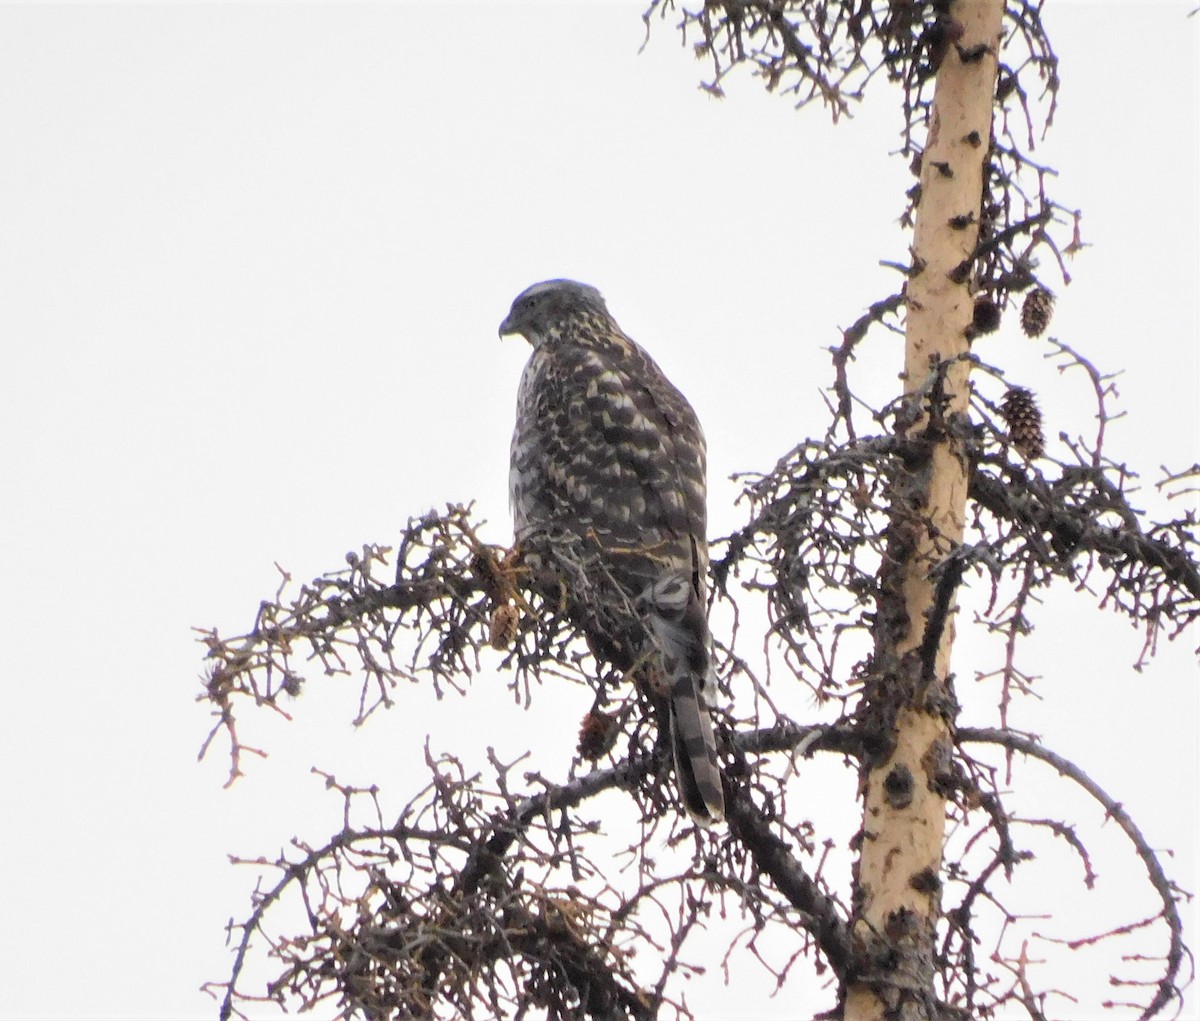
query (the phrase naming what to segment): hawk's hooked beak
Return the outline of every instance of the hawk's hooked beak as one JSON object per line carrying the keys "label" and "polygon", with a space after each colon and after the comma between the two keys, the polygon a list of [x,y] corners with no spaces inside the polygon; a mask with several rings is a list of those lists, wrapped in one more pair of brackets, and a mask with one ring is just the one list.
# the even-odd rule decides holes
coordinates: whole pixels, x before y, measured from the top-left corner
{"label": "hawk's hooked beak", "polygon": [[510,313],[503,321],[500,325],[498,332],[499,337],[502,339],[516,332],[517,332],[512,322],[512,317]]}

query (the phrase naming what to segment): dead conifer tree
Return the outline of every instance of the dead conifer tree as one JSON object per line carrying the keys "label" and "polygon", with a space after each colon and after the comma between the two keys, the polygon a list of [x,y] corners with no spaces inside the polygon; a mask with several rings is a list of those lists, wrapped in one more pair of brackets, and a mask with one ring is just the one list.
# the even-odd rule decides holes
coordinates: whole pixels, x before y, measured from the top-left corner
{"label": "dead conifer tree", "polygon": [[947,801],[954,790],[952,739],[957,709],[950,678],[954,601],[963,566],[961,560],[970,465],[969,376],[978,244],[1001,32],[1003,0],[952,4],[944,27],[947,40],[938,59],[926,141],[921,157],[911,268],[905,292],[904,439],[912,445],[908,468],[892,480],[886,556],[880,571],[881,606],[874,627],[875,651],[857,718],[876,751],[862,761],[863,821],[854,895],[854,939],[872,958],[890,962],[850,983],[844,1012],[848,1020],[931,1017]]}
{"label": "dead conifer tree", "polygon": [[[487,776],[466,767],[457,752],[426,747],[426,772],[395,811],[384,811],[382,785],[325,780],[345,809],[342,829],[279,858],[238,925],[232,976],[212,986],[228,1018],[256,997],[307,1010],[322,1003],[361,1017],[691,1018],[680,975],[751,954],[796,1005],[824,996],[831,1015],[854,1020],[968,1018],[1017,1009],[1037,1019],[1060,985],[1038,986],[1019,914],[1004,905],[1034,857],[1027,844],[1045,831],[1069,846],[1092,884],[1088,840],[1070,819],[1023,817],[1010,807],[1013,759],[1032,761],[1097,804],[1124,841],[1156,906],[1150,918],[1122,921],[1077,943],[1081,951],[1154,931],[1160,950],[1127,954],[1136,1009],[1145,1018],[1168,1011],[1186,980],[1179,891],[1125,807],[1075,763],[1008,725],[1007,705],[1029,685],[1016,662],[1039,591],[1067,581],[1145,629],[1147,656],[1163,628],[1182,634],[1200,617],[1200,576],[1192,516],[1151,524],[1128,503],[1129,471],[1102,451],[1112,391],[1106,376],[1063,340],[1035,340],[1093,381],[1100,427],[1094,441],[1068,439],[1048,453],[1036,396],[973,351],[972,342],[1010,318],[1032,339],[1046,334],[1054,295],[1037,256],[1067,279],[1062,257],[1079,247],[1078,218],[1047,193],[1047,174],[1024,151],[1038,115],[1034,83],[1054,105],[1058,67],[1035,2],[716,2],[688,8],[654,0],[644,18],[655,30],[669,13],[714,72],[704,87],[720,96],[727,74],[750,65],[771,90],[843,115],[868,85],[886,79],[899,87],[902,151],[915,170],[904,223],[915,228],[900,287],[872,304],[834,344],[827,429],[743,480],[748,512],[743,526],[712,544],[714,611],[737,619],[718,652],[719,681],[731,700],[717,727],[728,824],[700,831],[677,811],[666,752],[634,690],[580,638],[570,590],[554,596],[531,585],[504,537],[483,538],[468,507],[414,516],[393,546],[365,545],[342,569],[264,600],[252,627],[234,638],[202,631],[210,666],[202,692],[231,751],[230,782],[243,773],[238,721],[246,708],[277,708],[323,676],[361,676],[358,720],[428,690],[469,699],[480,670],[499,669],[528,713],[538,712],[539,681],[574,682],[591,698],[574,763],[538,761],[523,771],[489,753]],[[952,652],[958,608],[975,590],[975,625],[1005,640],[998,676],[997,726],[962,725]],[[853,772],[863,804],[860,831],[840,844],[815,804],[797,808],[788,791],[814,755]],[[904,332],[903,393],[875,408],[856,393],[854,361],[870,335]],[[265,991],[246,990],[244,972],[256,936],[266,935],[277,972]],[[838,716],[811,721],[778,708],[781,694],[803,687]],[[279,932],[273,914],[288,901],[304,906],[303,930]],[[1167,475],[1164,487],[1194,486],[1195,468]],[[757,599],[765,610],[762,630],[745,639]],[[766,644],[768,678],[749,661]]]}

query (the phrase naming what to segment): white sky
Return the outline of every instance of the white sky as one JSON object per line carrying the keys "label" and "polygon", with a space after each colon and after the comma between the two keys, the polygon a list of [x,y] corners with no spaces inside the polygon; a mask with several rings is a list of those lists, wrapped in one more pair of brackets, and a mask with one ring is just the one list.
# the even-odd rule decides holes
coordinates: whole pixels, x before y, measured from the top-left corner
{"label": "white sky", "polygon": [[[306,770],[315,763],[354,783],[381,782],[404,801],[426,732],[453,749],[452,733],[511,754],[535,740],[547,776],[563,776],[580,713],[577,698],[548,693],[528,712],[450,699],[428,717],[390,712],[353,733],[354,688],[299,699],[294,724],[249,720],[247,738],[272,753],[228,792],[221,750],[195,763],[210,720],[195,699],[202,663],[191,625],[242,631],[277,585],[276,561],[303,579],[337,567],[362,542],[391,542],[409,514],[474,498],[494,542],[507,540],[507,446],[524,344],[495,337],[514,294],[535,280],[565,274],[599,285],[622,326],[650,349],[696,406],[709,436],[713,535],[740,523],[731,471],[767,468],[800,438],[824,429],[829,346],[866,305],[895,287],[877,260],[904,258],[896,221],[910,177],[894,151],[899,117],[886,97],[839,128],[738,76],[720,103],[695,88],[705,73],[668,25],[657,25],[642,55],[641,4],[0,6],[0,477],[3,483],[0,620],[3,647],[0,1015],[7,1017],[212,1017],[216,1006],[197,987],[228,974],[222,925],[244,912],[253,875],[226,865],[226,853],[274,856],[293,834],[320,841],[336,828],[338,807]],[[1159,464],[1179,468],[1198,460],[1197,23],[1185,4],[1057,4],[1046,15],[1063,67],[1058,124],[1038,156],[1059,169],[1058,197],[1083,209],[1086,250],[1061,294],[1052,332],[1115,372],[1128,417],[1113,425],[1109,451],[1155,481]],[[1174,850],[1173,879],[1198,890],[1196,635],[1166,648],[1152,670],[1132,673],[1141,638],[1113,614],[1052,606],[1035,639],[1043,700],[1021,705],[1017,722],[1078,761],[1133,811],[1153,845]],[[1040,396],[1050,435],[1091,433],[1087,380],[1058,370],[1009,322],[977,351]],[[786,1003],[710,992],[702,1017],[789,1016],[830,1006],[829,993],[792,990]],[[902,353],[878,338],[859,369],[891,387]],[[963,724],[991,722],[968,690]],[[975,670],[970,644],[959,647],[960,676]],[[1165,513],[1148,484],[1142,504]]]}

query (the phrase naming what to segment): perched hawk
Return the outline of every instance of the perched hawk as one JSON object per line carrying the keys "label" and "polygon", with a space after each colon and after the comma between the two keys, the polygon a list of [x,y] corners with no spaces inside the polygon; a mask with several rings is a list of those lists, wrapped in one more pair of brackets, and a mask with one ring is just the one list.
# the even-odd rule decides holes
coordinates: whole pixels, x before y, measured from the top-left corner
{"label": "perched hawk", "polygon": [[517,540],[528,562],[556,576],[565,587],[574,618],[582,625],[598,655],[640,678],[667,714],[681,798],[690,814],[703,824],[724,816],[724,801],[712,727],[703,699],[714,679],[706,611],[707,566],[705,440],[694,410],[645,351],[619,329],[596,288],[566,279],[534,284],[517,297],[499,333],[524,335],[534,349],[522,375],[511,451],[510,492]]}

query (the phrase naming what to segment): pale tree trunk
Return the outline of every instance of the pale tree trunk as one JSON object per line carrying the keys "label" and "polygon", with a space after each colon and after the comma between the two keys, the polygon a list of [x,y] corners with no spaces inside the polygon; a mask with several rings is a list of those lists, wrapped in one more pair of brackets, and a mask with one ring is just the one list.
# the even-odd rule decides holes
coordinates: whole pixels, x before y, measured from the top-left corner
{"label": "pale tree trunk", "polygon": [[968,332],[973,316],[973,254],[978,240],[984,163],[989,145],[1003,10],[1002,0],[969,0],[952,4],[948,44],[937,74],[928,139],[922,162],[914,244],[914,264],[907,290],[905,391],[913,405],[907,435],[915,441],[911,469],[892,492],[889,558],[881,573],[882,600],[876,626],[874,668],[867,683],[862,720],[872,754],[863,769],[864,812],[854,897],[854,938],[873,962],[863,974],[850,978],[844,1014],[846,1021],[926,1019],[938,1012],[933,999],[935,930],[940,914],[940,879],[948,793],[952,790],[951,737],[955,705],[948,678],[954,630],[951,611],[958,568],[945,559],[962,541],[968,479],[963,441],[968,403]]}

